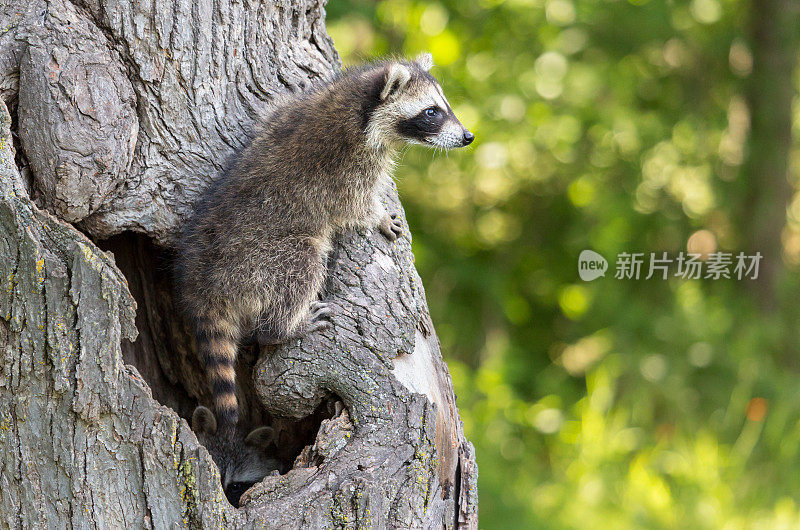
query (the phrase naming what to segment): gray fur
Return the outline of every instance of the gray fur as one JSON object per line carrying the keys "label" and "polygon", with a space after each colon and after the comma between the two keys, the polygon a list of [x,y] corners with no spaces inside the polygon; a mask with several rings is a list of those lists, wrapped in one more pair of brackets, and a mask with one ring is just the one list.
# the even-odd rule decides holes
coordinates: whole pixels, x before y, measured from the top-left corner
{"label": "gray fur", "polygon": [[269,456],[269,451],[273,444],[274,434],[272,428],[264,426],[253,429],[246,436],[238,429],[233,429],[228,425],[218,426],[216,419],[210,409],[199,405],[192,414],[192,428],[199,440],[210,453],[219,471],[222,485],[226,496],[231,504],[238,507],[241,495],[254,484],[260,481],[271,472],[280,471],[280,466],[277,460]]}
{"label": "gray fur", "polygon": [[[318,300],[324,283],[326,258],[335,232],[350,227],[377,228],[392,241],[402,232],[397,217],[387,214],[378,197],[391,178],[397,149],[404,141],[449,148],[468,144],[473,136],[456,120],[435,79],[428,72],[430,57],[421,55],[420,62],[386,61],[348,70],[301,93],[288,96],[277,104],[250,145],[235,157],[228,171],[216,180],[201,199],[181,238],[176,271],[179,300],[196,329],[198,350],[208,372],[218,416],[224,421],[236,424],[238,413],[233,369],[238,341],[253,334],[261,344],[278,343],[327,327],[331,308]],[[432,105],[439,109],[435,120],[424,113]]]}

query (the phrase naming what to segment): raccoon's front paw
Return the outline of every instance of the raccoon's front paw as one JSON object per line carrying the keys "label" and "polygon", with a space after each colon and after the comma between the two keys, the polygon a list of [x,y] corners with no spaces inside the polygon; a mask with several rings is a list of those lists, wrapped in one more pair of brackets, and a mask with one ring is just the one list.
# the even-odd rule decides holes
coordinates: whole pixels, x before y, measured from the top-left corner
{"label": "raccoon's front paw", "polygon": [[315,301],[311,303],[308,325],[305,331],[307,333],[328,329],[332,326],[330,320],[333,312],[329,303],[320,301]]}
{"label": "raccoon's front paw", "polygon": [[300,325],[294,331],[290,332],[286,330],[278,331],[264,327],[255,330],[254,335],[255,340],[260,346],[264,346],[280,344],[285,342],[299,339],[308,334],[313,332],[327,329],[331,327],[330,319],[333,313],[332,307],[328,302],[314,301],[309,305],[309,311],[304,317]]}
{"label": "raccoon's front paw", "polygon": [[403,228],[402,222],[397,214],[387,214],[381,219],[379,226],[380,232],[390,241],[394,241],[402,234]]}

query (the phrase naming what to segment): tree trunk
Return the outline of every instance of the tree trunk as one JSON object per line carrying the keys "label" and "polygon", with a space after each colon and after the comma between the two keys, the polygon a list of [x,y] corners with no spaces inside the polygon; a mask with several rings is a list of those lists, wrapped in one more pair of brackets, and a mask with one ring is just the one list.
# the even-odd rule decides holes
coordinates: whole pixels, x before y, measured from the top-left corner
{"label": "tree trunk", "polygon": [[[269,477],[248,492],[237,511],[226,502],[214,464],[185,421],[195,405],[211,403],[190,335],[174,310],[169,273],[170,243],[198,194],[247,140],[253,125],[278,92],[297,89],[338,67],[338,57],[325,31],[322,1],[212,0],[3,0],[0,6],[0,450],[0,527],[18,528],[425,527],[477,527],[477,469],[472,445],[464,438],[449,374],[442,360],[407,236],[391,244],[373,232],[342,233],[329,262],[327,297],[337,308],[332,331],[263,351],[245,350],[238,367],[244,421],[272,423],[278,435],[281,459],[295,466],[285,475]],[[402,210],[394,190],[385,197],[390,212]]]}
{"label": "tree trunk", "polygon": [[792,145],[792,106],[796,93],[795,76],[800,29],[800,3],[796,0],[753,0],[750,6],[750,27],[753,56],[753,70],[747,93],[752,124],[748,144],[748,155],[743,170],[743,182],[747,187],[743,209],[739,220],[748,256],[760,252],[762,256],[758,280],[753,285],[752,293],[765,310],[774,311],[778,309],[778,281],[783,268],[783,250],[782,237],[786,223],[787,211],[793,191],[789,173]]}

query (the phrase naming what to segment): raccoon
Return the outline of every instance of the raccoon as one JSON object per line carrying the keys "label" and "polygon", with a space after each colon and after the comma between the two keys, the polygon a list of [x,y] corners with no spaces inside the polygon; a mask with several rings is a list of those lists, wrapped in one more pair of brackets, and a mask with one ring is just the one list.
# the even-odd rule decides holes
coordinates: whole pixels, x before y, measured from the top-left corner
{"label": "raccoon", "polygon": [[252,141],[233,160],[228,170],[208,187],[187,224],[178,244],[176,275],[178,300],[194,327],[200,359],[205,366],[212,389],[216,411],[221,420],[235,424],[238,417],[234,366],[239,342],[250,337],[263,345],[283,342],[330,326],[331,307],[320,299],[327,259],[335,232],[351,227],[376,228],[392,242],[402,233],[402,225],[396,214],[388,214],[379,197],[391,179],[399,146],[409,142],[446,150],[470,144],[475,137],[456,118],[436,79],[429,72],[433,62],[427,53],[413,61],[387,60],[347,70],[300,93],[286,96],[272,109]]}
{"label": "raccoon", "polygon": [[203,406],[197,406],[192,415],[192,428],[199,440],[210,453],[219,470],[222,486],[227,499],[233,506],[238,507],[241,496],[245,491],[271,473],[282,471],[278,460],[268,456],[274,440],[274,433],[271,427],[264,426],[253,429],[246,436],[237,429],[232,429],[230,425],[218,427],[217,421],[211,410]]}

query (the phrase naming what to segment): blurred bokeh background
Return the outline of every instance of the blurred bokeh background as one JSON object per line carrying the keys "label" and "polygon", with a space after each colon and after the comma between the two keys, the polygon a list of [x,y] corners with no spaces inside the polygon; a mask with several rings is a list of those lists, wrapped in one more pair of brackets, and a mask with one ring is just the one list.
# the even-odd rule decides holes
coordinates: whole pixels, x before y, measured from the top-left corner
{"label": "blurred bokeh background", "polygon": [[[397,177],[414,239],[413,246],[443,350],[451,370],[467,435],[476,447],[480,469],[480,523],[482,528],[800,528],[800,197],[797,193],[798,109],[798,6],[796,0],[439,0],[331,0],[327,26],[346,65],[381,55],[432,52],[438,76],[457,115],[478,137],[472,147],[444,154],[416,148],[406,151]],[[614,261],[619,252],[667,252],[672,256],[691,248],[763,254],[759,280],[614,279]],[[576,260],[583,249],[593,249],[609,259],[609,274],[590,283],[579,280]]]}

